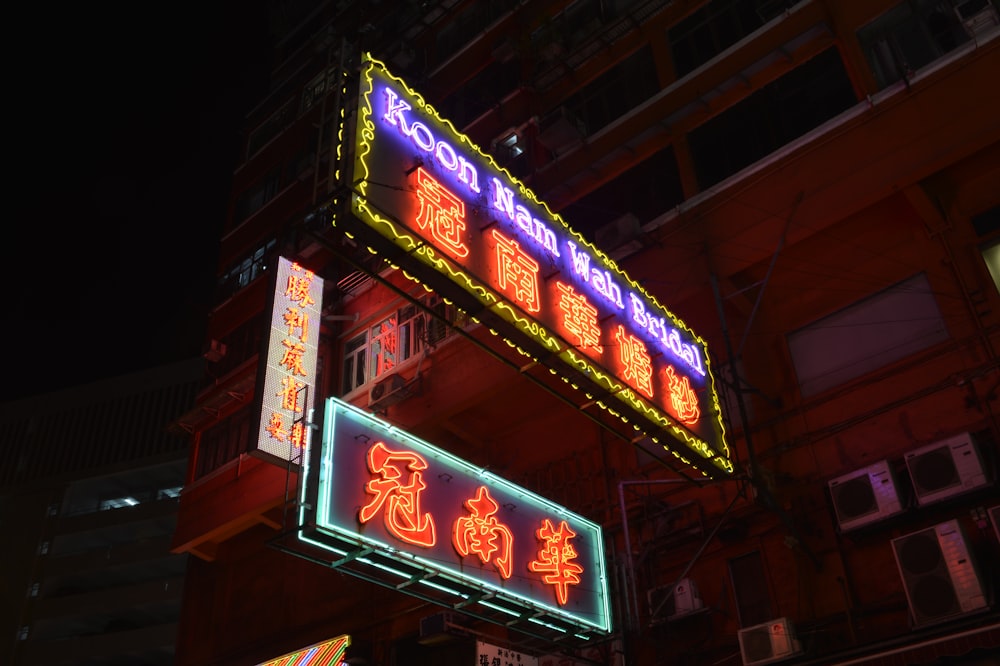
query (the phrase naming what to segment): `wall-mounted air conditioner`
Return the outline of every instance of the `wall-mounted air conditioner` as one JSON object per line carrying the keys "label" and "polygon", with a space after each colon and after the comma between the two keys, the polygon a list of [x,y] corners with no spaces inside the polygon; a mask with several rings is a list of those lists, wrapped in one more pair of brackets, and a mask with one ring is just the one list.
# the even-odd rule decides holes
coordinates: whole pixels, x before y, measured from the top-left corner
{"label": "wall-mounted air conditioner", "polygon": [[987,604],[983,586],[963,532],[957,520],[951,520],[892,540],[892,546],[914,623],[919,626],[942,622],[986,608]]}
{"label": "wall-mounted air conditioner", "polygon": [[394,373],[379,381],[374,384],[369,391],[369,408],[378,409],[382,409],[397,403],[409,396],[405,380],[401,375]]}
{"label": "wall-mounted air conditioner", "polygon": [[900,500],[892,471],[887,461],[883,460],[868,466],[830,480],[828,485],[837,520],[841,530],[846,531],[888,518],[903,511],[903,506]]}
{"label": "wall-mounted air conditioner", "polygon": [[787,618],[779,618],[771,621],[739,630],[738,637],[743,662],[745,666],[754,666],[771,663],[795,656],[802,652],[801,645],[795,635],[794,627]]}
{"label": "wall-mounted air conditioner", "polygon": [[418,643],[425,645],[434,645],[449,642],[463,635],[455,613],[447,611],[443,611],[421,618],[419,628]]}
{"label": "wall-mounted air conditioner", "polygon": [[675,619],[701,609],[704,607],[696,582],[690,578],[683,578],[673,586],[673,593],[670,595],[671,586],[667,585],[657,587],[647,591],[647,597],[651,622],[657,622],[666,619]]}
{"label": "wall-mounted air conditioner", "polygon": [[968,432],[910,451],[904,457],[918,505],[922,506],[946,499],[985,486],[988,482],[981,459],[974,441]]}

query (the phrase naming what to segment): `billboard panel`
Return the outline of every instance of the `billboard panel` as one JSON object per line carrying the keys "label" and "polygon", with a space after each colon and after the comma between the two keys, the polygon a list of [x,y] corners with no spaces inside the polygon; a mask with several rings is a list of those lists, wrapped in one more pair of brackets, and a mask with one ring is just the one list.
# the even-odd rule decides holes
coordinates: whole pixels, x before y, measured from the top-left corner
{"label": "billboard panel", "polygon": [[310,436],[307,424],[314,408],[323,287],[323,280],[311,271],[283,257],[278,257],[264,368],[257,387],[257,399],[261,409],[254,452],[268,458],[298,462]]}
{"label": "billboard panel", "polygon": [[353,203],[354,216],[403,253],[396,259],[413,278],[426,283],[444,277],[478,302],[472,316],[500,323],[500,334],[517,346],[531,347],[530,355],[539,358],[587,395],[587,400],[625,418],[679,458],[714,476],[733,472],[705,342],[621,270],[611,258],[579,236],[529,190],[475,146],[401,80],[391,75],[381,63],[369,59],[363,69],[360,94]]}
{"label": "billboard panel", "polygon": [[[475,612],[477,605],[506,612],[515,618],[547,617],[590,634],[610,632],[609,593],[601,527],[592,521],[409,434],[372,415],[338,399],[329,398],[324,415],[322,451],[314,469],[307,469],[305,491],[315,509],[312,522],[317,530],[308,539],[315,545],[327,546],[345,562],[368,562],[390,576],[399,590],[415,582],[433,584],[442,589],[456,583],[453,606]],[[413,576],[414,567],[425,573]],[[383,562],[400,562],[399,568]],[[382,556],[380,565],[372,558]]]}

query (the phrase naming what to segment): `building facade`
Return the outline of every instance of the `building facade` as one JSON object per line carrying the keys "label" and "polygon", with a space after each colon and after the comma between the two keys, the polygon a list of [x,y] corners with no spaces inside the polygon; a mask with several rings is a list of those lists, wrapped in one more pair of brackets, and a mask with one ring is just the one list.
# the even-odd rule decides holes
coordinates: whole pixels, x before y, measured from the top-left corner
{"label": "building facade", "polygon": [[170,424],[193,405],[204,372],[199,358],[8,403],[0,406],[0,431],[4,446],[0,495],[2,523],[12,538],[4,553],[3,660],[10,664],[173,664],[187,555],[170,552],[180,491],[185,480],[187,439],[182,432],[170,432]]}
{"label": "building facade", "polygon": [[[996,2],[946,1],[478,2],[283,4],[276,14],[272,91],[250,114],[221,248],[217,299],[209,324],[208,387],[177,424],[193,436],[173,550],[190,556],[176,657],[186,664],[256,664],[335,636],[350,635],[349,660],[372,664],[494,663],[481,646],[501,651],[496,662],[644,664],[929,662],[942,657],[973,659],[1000,644],[997,608],[997,352],[1000,303],[1000,93],[991,83],[1000,69],[1000,11]],[[413,592],[420,585],[364,573],[354,566],[371,551],[318,552],[299,539],[312,524],[309,461],[326,439],[332,397],[600,526],[610,624],[577,640],[478,613],[482,589],[457,602]],[[462,242],[464,225],[497,215],[506,202],[520,241],[492,235],[497,263],[534,243],[552,262],[531,269],[547,290],[568,270],[552,258],[585,247],[602,267],[586,283],[655,336],[684,329],[705,345],[706,382],[694,391],[703,419],[718,405],[718,442],[687,427],[698,418],[691,404],[670,402],[664,428],[642,419],[650,400],[619,401],[644,392],[637,357],[661,373],[668,348],[644,356],[613,316],[593,315],[594,337],[563,322],[558,335],[576,344],[546,353],[543,303],[520,281],[531,261],[490,277],[484,290],[453,288],[455,274],[477,276]],[[275,359],[293,375],[289,421],[279,418],[266,366]],[[407,162],[395,170],[370,160],[390,130]],[[601,368],[595,348],[622,361],[604,384],[588,384]],[[371,233],[377,226],[407,229],[422,240],[411,245]],[[316,290],[279,304],[305,278]],[[288,329],[285,350],[271,338],[276,323]],[[648,324],[661,303],[673,324]],[[411,202],[381,206],[378,190]],[[443,168],[456,178],[446,187],[432,177]],[[478,196],[461,201],[450,189],[464,186]],[[359,483],[375,483],[372,458]],[[289,453],[260,451],[269,438]],[[307,329],[300,310],[317,301]],[[308,342],[313,365],[297,366]],[[358,539],[369,529],[360,505]],[[373,84],[373,61],[386,77]]]}

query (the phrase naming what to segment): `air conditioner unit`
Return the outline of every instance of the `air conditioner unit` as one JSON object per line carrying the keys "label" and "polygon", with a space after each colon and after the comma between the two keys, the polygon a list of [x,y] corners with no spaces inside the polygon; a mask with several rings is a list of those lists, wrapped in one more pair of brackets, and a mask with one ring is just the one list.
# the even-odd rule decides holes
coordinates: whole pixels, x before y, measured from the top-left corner
{"label": "air conditioner unit", "polygon": [[673,586],[673,594],[668,594],[672,587],[667,585],[654,588],[647,591],[651,622],[656,622],[663,619],[674,619],[688,614],[703,608],[703,602],[700,596],[696,582],[690,578],[683,578]]}
{"label": "air conditioner unit", "polygon": [[983,586],[963,532],[957,520],[951,520],[892,540],[892,547],[914,623],[919,626],[942,622],[986,608],[987,604]]}
{"label": "air conditioner unit", "polygon": [[443,611],[421,618],[419,626],[418,644],[427,645],[434,645],[452,641],[464,634],[458,630],[457,617],[453,612]]}
{"label": "air conditioner unit", "polygon": [[611,222],[598,227],[594,233],[595,244],[600,248],[607,251],[617,248],[638,238],[641,232],[641,227],[638,219],[633,213],[626,213]]}
{"label": "air conditioner unit", "polygon": [[369,407],[379,409],[394,405],[409,396],[405,380],[401,375],[394,373],[379,381],[374,384],[369,391]]}
{"label": "air conditioner unit", "polygon": [[966,33],[973,38],[977,35],[985,32],[1000,23],[1000,16],[992,5],[986,0],[961,0],[954,5],[955,13],[965,29]]}
{"label": "air conditioner unit", "polygon": [[866,467],[835,478],[827,482],[839,526],[842,531],[846,531],[879,521],[901,512],[903,508],[898,495],[893,474],[887,461],[883,460]]}
{"label": "air conditioner unit", "polygon": [[946,499],[987,485],[988,481],[976,445],[969,433],[964,433],[908,452],[904,456],[918,505],[922,506]]}
{"label": "air conditioner unit", "polygon": [[779,618],[771,621],[739,630],[738,635],[742,659],[745,666],[752,666],[770,663],[798,655],[802,652],[801,645],[795,635],[794,627],[787,618]]}

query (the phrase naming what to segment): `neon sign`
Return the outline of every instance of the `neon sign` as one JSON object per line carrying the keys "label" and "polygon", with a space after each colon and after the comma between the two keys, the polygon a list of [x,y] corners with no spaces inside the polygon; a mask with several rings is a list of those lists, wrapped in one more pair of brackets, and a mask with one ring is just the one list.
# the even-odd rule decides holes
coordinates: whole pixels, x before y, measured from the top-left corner
{"label": "neon sign", "polygon": [[499,323],[502,335],[514,345],[524,344],[532,357],[544,356],[548,365],[587,395],[588,404],[596,403],[648,433],[678,458],[711,475],[732,473],[733,467],[725,437],[717,394],[704,341],[623,272],[610,258],[574,232],[529,190],[492,161],[403,82],[389,74],[381,63],[368,59],[361,82],[353,204],[354,216],[378,233],[377,247],[386,242],[404,251],[398,260],[417,281],[430,281],[430,270],[446,277],[482,304],[478,317]]}
{"label": "neon sign", "polygon": [[258,666],[338,666],[343,663],[345,653],[350,644],[350,639],[348,635],[343,635],[330,639],[262,663]]}
{"label": "neon sign", "polygon": [[326,404],[318,475],[307,469],[306,486],[315,488],[315,533],[308,537],[311,543],[332,549],[346,560],[359,559],[357,553],[378,553],[421,568],[480,591],[479,597],[459,600],[463,605],[504,603],[519,609],[514,615],[548,615],[591,632],[610,632],[610,611],[601,527],[585,518],[431,445],[339,399],[329,398]]}
{"label": "neon sign", "polygon": [[307,269],[279,256],[276,276],[266,360],[264,367],[263,381],[258,381],[258,399],[261,406],[256,452],[285,461],[298,459],[308,440],[309,430],[306,424],[314,402],[314,386],[318,355],[318,342],[323,280]]}

